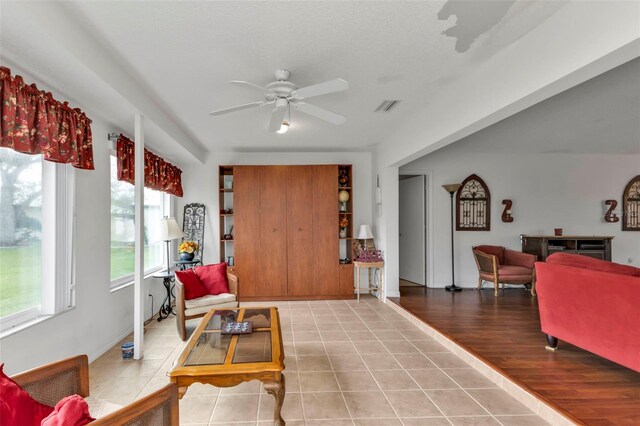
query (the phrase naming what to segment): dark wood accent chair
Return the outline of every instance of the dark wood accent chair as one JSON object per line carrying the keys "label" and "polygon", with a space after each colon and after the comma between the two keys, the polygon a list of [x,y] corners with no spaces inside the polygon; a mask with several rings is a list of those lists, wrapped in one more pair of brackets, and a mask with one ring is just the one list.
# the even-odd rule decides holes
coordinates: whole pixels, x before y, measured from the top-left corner
{"label": "dark wood accent chair", "polygon": [[185,296],[184,287],[177,276],[175,280],[176,314],[176,323],[179,336],[183,341],[186,340],[186,320],[204,317],[212,308],[233,308],[238,307],[238,289],[239,281],[237,276],[230,272],[227,272],[227,277],[230,293],[236,296],[234,301],[222,300],[217,302],[215,296],[207,296],[197,299],[191,299],[194,301],[201,299],[207,303],[199,303],[194,307],[186,306],[190,303],[185,300]]}
{"label": "dark wood accent chair", "polygon": [[494,295],[498,297],[498,290],[501,283],[503,288],[505,283],[514,284],[524,284],[527,288],[531,287],[531,294],[535,297],[535,270],[534,265],[537,259],[535,255],[529,254],[507,249],[500,246],[481,245],[472,248],[479,274],[478,283],[478,290],[481,289],[485,281],[494,282]]}
{"label": "dark wood accent chair", "polygon": [[[80,355],[52,363],[12,376],[12,378],[35,399],[42,403],[53,407],[64,397],[76,394],[84,398],[89,396],[89,377],[88,356]],[[120,409],[105,417],[96,420],[90,425],[103,426],[130,425],[161,426],[179,426],[178,409],[178,390],[176,384],[170,384],[151,394]]]}

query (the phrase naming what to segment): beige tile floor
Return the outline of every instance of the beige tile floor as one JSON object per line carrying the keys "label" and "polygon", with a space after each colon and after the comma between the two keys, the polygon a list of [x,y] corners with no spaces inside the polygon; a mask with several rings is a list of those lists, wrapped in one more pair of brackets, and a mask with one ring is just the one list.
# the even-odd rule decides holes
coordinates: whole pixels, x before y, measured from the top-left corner
{"label": "beige tile floor", "polygon": [[[546,425],[543,420],[394,311],[374,298],[362,298],[360,303],[353,301],[315,301],[256,303],[250,305],[274,305],[279,307],[285,350],[286,396],[282,414],[288,425],[406,425]],[[119,345],[111,349],[90,365],[91,395],[123,406],[165,385],[168,381],[166,374],[183,345],[175,330],[175,318],[159,322],[155,321],[146,327],[144,360],[121,360]],[[185,425],[249,425],[260,426],[269,424],[273,414],[273,398],[263,390],[260,382],[252,381],[233,388],[218,388],[207,385],[193,384],[180,402],[180,422]]]}

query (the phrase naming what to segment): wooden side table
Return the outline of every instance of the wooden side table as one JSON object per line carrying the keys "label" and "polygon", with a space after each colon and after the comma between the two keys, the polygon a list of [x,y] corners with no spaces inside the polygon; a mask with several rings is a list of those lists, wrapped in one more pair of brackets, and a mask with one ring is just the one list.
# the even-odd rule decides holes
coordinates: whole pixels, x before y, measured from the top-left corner
{"label": "wooden side table", "polygon": [[[353,263],[356,270],[356,276],[355,285],[358,303],[360,298],[360,268],[368,268],[368,293],[371,293],[372,289],[378,291],[378,298],[380,298],[383,292],[384,261],[372,262],[366,262],[354,261]],[[372,286],[372,268],[378,268],[380,271],[380,281],[378,286]]]}

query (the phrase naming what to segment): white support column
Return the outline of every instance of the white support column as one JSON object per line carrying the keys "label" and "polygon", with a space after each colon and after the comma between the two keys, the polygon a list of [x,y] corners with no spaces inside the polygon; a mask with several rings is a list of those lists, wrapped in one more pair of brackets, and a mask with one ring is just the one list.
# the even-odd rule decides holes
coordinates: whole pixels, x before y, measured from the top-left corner
{"label": "white support column", "polygon": [[143,117],[139,112],[135,114],[135,193],[134,197],[135,211],[135,244],[134,257],[135,255],[134,284],[134,359],[140,359],[143,357],[144,327],[144,299],[143,295],[144,289],[144,122]]}

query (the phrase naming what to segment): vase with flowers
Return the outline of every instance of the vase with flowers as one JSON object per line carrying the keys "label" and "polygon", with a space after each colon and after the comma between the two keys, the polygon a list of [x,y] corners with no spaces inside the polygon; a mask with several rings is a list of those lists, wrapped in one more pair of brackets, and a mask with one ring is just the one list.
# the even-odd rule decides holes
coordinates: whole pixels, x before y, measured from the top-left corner
{"label": "vase with flowers", "polygon": [[198,244],[193,241],[183,241],[179,246],[178,250],[180,254],[180,259],[184,261],[191,261],[195,258],[195,253],[198,249]]}
{"label": "vase with flowers", "polygon": [[347,217],[343,216],[341,216],[339,222],[339,237],[342,238],[346,238],[347,236],[347,229],[349,225],[349,221]]}

